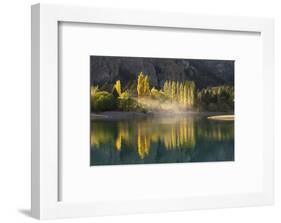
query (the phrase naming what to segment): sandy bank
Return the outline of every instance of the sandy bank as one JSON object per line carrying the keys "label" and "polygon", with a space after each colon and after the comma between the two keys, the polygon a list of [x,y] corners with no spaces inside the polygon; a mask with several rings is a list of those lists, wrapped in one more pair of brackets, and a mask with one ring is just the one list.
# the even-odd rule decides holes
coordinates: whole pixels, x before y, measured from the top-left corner
{"label": "sandy bank", "polygon": [[234,121],[235,117],[234,115],[218,115],[214,116],[209,116],[208,119],[214,120],[229,121]]}

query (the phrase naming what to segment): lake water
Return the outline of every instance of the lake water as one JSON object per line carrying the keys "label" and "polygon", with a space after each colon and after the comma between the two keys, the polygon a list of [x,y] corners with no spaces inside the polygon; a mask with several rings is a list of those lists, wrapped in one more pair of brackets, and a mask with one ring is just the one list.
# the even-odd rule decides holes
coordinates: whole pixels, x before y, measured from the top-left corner
{"label": "lake water", "polygon": [[174,117],[150,117],[134,119],[110,120],[92,120],[91,125],[91,133],[90,166],[101,165],[138,164],[165,163],[203,162],[224,161],[234,161],[234,121],[226,121],[210,120],[205,117],[195,116],[178,116]]}

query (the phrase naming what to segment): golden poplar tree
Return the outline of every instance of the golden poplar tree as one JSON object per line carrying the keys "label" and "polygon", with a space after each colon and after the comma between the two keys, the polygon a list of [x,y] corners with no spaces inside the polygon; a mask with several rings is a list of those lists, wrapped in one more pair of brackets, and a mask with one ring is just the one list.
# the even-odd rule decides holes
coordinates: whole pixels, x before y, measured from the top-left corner
{"label": "golden poplar tree", "polygon": [[119,96],[121,96],[122,92],[121,88],[121,84],[120,80],[117,80],[114,86]]}
{"label": "golden poplar tree", "polygon": [[180,100],[180,84],[178,80],[176,83],[176,99],[178,103]]}
{"label": "golden poplar tree", "polygon": [[140,97],[144,96],[148,96],[150,95],[150,91],[149,76],[144,74],[142,73],[144,72],[140,72],[140,74],[138,76],[137,84],[137,88],[138,96]]}
{"label": "golden poplar tree", "polygon": [[190,105],[190,99],[191,97],[190,92],[191,94],[190,89],[190,82],[188,81],[186,82],[187,86],[187,106],[189,109]]}
{"label": "golden poplar tree", "polygon": [[184,82],[183,86],[184,84],[183,89],[183,104],[186,108],[187,104],[187,93],[188,87],[187,86],[187,82]]}
{"label": "golden poplar tree", "polygon": [[137,88],[138,96],[140,96],[140,97],[144,95],[144,76],[142,72],[140,72],[139,76],[138,74]]}
{"label": "golden poplar tree", "polygon": [[190,84],[191,92],[191,107],[193,107],[195,103],[195,98],[196,88],[195,83],[193,80]]}
{"label": "golden poplar tree", "polygon": [[172,81],[171,90],[171,97],[174,102],[176,95],[176,85],[175,81]]}
{"label": "golden poplar tree", "polygon": [[183,104],[184,98],[184,88],[183,83],[180,83],[180,89],[179,102],[181,104]]}
{"label": "golden poplar tree", "polygon": [[150,94],[150,90],[149,79],[148,75],[145,75],[143,83],[144,87],[143,85],[144,92],[144,96],[149,96]]}
{"label": "golden poplar tree", "polygon": [[172,82],[170,79],[168,82],[168,96],[171,97],[172,91]]}
{"label": "golden poplar tree", "polygon": [[166,96],[169,96],[169,81],[166,80],[164,83],[163,89],[163,93],[164,92]]}

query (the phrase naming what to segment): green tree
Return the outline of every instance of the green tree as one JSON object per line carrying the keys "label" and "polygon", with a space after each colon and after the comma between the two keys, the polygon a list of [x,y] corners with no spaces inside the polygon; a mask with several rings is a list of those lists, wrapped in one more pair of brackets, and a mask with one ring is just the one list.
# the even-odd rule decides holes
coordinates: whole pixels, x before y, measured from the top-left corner
{"label": "green tree", "polygon": [[98,93],[97,91],[93,97],[91,97],[91,101],[92,111],[99,112],[104,111],[108,111],[115,110],[116,108],[116,98],[111,93],[104,91],[99,91]]}

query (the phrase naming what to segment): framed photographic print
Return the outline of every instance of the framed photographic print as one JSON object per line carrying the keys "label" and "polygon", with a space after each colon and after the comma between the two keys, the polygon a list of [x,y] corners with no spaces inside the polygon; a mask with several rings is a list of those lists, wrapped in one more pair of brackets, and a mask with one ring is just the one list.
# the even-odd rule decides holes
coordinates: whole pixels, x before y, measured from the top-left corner
{"label": "framed photographic print", "polygon": [[114,9],[99,9],[83,7],[36,4],[32,8],[32,216],[42,219],[91,216],[229,207],[272,204],[274,195],[273,188],[273,129],[273,64],[274,60],[273,29],[273,20],[268,18],[253,18],[193,15],[186,14]]}
{"label": "framed photographic print", "polygon": [[91,87],[90,96],[91,118],[91,143],[90,166],[101,165],[167,163],[234,161],[234,61],[216,60],[181,59],[126,57],[90,56],[90,79]]}

